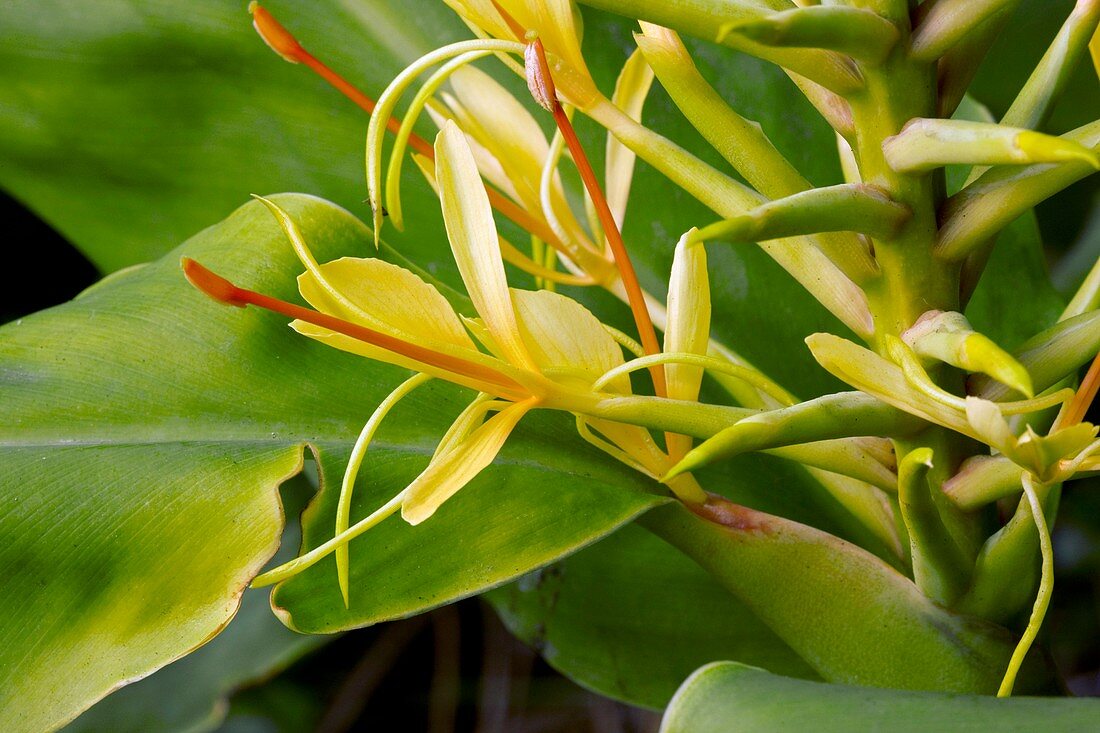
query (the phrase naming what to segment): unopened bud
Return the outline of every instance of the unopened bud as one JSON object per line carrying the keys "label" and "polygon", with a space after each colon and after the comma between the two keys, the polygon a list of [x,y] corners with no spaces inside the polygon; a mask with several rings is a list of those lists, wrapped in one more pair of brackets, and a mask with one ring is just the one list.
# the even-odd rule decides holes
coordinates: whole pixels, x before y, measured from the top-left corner
{"label": "unopened bud", "polygon": [[535,38],[526,45],[524,54],[526,78],[528,87],[533,97],[537,103],[548,111],[553,112],[557,104],[556,91],[546,58],[545,53],[541,40]]}

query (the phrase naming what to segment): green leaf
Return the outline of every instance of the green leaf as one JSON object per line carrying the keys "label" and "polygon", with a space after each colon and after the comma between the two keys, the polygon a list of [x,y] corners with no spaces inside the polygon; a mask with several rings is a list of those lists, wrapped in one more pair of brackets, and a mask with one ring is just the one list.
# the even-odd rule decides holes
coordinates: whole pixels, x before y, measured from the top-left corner
{"label": "green leaf", "polygon": [[[1015,221],[1000,233],[980,281],[966,309],[966,315],[975,329],[988,336],[1003,348],[1011,350],[1040,331],[1054,324],[1064,306],[1064,301],[1052,284],[1043,251],[1035,215],[1030,212]],[[1026,294],[1026,307],[1022,304],[1021,293]]]}
{"label": "green leaf", "polygon": [[[427,521],[415,527],[396,519],[384,522],[350,544],[350,605],[345,609],[337,585],[334,555],[278,586],[271,599],[275,611],[288,626],[303,633],[329,633],[411,615],[494,587],[584,546],[634,518],[638,513],[667,500],[651,482],[579,442],[566,415],[528,415],[490,468],[474,480]],[[394,425],[384,425],[361,471],[352,505],[352,524],[400,491],[424,468],[442,432],[394,437]],[[322,491],[303,516],[304,552],[332,538],[336,503],[348,451],[320,449],[318,457],[323,483]],[[416,414],[438,413],[444,390],[428,391],[394,409],[394,421],[417,423]]]}
{"label": "green leaf", "polygon": [[932,730],[947,733],[978,733],[995,730],[1001,733],[1030,733],[1034,731],[1064,731],[1093,729],[1100,714],[1100,701],[1085,699],[1049,699],[1018,697],[1005,700],[992,697],[899,691],[847,686],[791,679],[732,662],[721,662],[701,668],[683,683],[665,714],[660,733],[726,733],[737,730],[765,733],[805,730],[826,733],[880,730],[895,733],[925,733]]}
{"label": "green leaf", "polygon": [[[150,3],[139,0],[12,0],[0,9],[0,185],[41,215],[106,272],[161,256],[198,230],[226,216],[252,193],[297,189],[324,196],[356,212],[364,212],[363,138],[367,116],[303,67],[292,66],[271,52],[252,29],[246,1],[200,0],[184,3]],[[469,35],[443,3],[422,3],[413,14],[385,0],[348,4],[332,1],[306,8],[288,0],[266,3],[303,41],[375,97],[410,60],[441,42]],[[434,223],[439,213],[426,184],[411,177],[406,218]],[[386,238],[415,247],[419,237],[402,238],[389,231]],[[433,225],[426,243],[435,249],[442,228]]]}
{"label": "green leaf", "polygon": [[[276,488],[279,482],[300,467],[301,449],[252,441],[218,445],[166,438],[143,443],[132,437],[85,445],[57,430],[52,440],[36,434],[21,440],[6,428],[0,474],[6,506],[0,518],[0,634],[6,640],[0,652],[0,728],[9,731],[36,731],[56,727],[123,682],[139,678],[206,642],[231,620],[246,584],[276,549],[282,517]],[[22,375],[10,359],[3,359],[7,385]]]}
{"label": "green leaf", "polygon": [[[193,733],[215,729],[225,717],[229,704],[228,695],[243,686],[265,679],[334,637],[309,636],[292,633],[271,614],[266,591],[250,590],[244,593],[240,610],[226,629],[202,648],[139,681],[113,693],[89,709],[64,729],[64,733],[170,733],[186,731]],[[317,488],[300,475],[284,484],[282,490],[289,524],[273,563],[293,559],[300,538],[297,520],[291,522]]]}
{"label": "green leaf", "polygon": [[664,707],[687,674],[705,662],[732,657],[785,674],[816,678],[812,670],[750,611],[716,583],[701,567],[640,528],[630,526],[546,569],[540,570],[489,594],[489,598],[511,631],[539,651],[553,667],[599,693],[635,704],[658,709]]}
{"label": "green leaf", "polygon": [[[0,611],[1,729],[35,730],[61,724],[116,686],[147,674],[208,640],[232,617],[243,587],[274,552],[283,523],[276,485],[300,467],[304,443],[319,451],[326,471],[339,467],[367,415],[405,372],[316,344],[294,333],[278,315],[219,306],[185,283],[177,254],[192,256],[247,286],[292,299],[300,266],[277,224],[262,205],[251,202],[222,223],[193,238],[171,257],[108,279],[71,303],[0,328],[0,398],[6,418],[0,429],[0,490],[8,500],[0,517]],[[347,624],[407,614],[507,581],[610,531],[642,510],[668,499],[650,483],[574,439],[567,445],[564,419],[519,430],[510,455],[515,465],[489,471],[418,530],[396,521],[352,545],[353,616],[334,615]],[[396,483],[372,482],[371,490],[389,495],[420,468],[464,400],[458,389],[438,388],[421,397],[383,427],[382,447],[391,460],[377,467]],[[368,229],[342,209],[310,197],[286,195],[276,199],[292,214],[323,261],[371,246]],[[335,608],[310,604],[292,614],[305,625],[321,626]],[[330,490],[306,519],[307,544],[333,528],[309,523],[329,506]],[[325,587],[340,609],[334,571],[301,578]],[[432,576],[419,567],[427,556],[447,559],[448,577]],[[389,553],[410,563],[378,565]]]}

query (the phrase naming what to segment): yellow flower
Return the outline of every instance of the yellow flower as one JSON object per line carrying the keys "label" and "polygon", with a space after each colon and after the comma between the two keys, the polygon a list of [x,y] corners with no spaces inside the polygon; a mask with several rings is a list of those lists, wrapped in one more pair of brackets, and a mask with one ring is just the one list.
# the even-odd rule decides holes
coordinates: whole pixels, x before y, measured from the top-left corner
{"label": "yellow flower", "polygon": [[[618,458],[654,477],[664,474],[675,461],[657,446],[646,429],[591,416],[607,395],[631,395],[628,373],[637,367],[625,362],[618,342],[595,316],[577,302],[554,292],[510,289],[507,284],[491,209],[465,134],[448,122],[437,137],[435,170],[448,237],[461,276],[478,317],[463,320],[437,290],[407,270],[378,259],[347,257],[323,264],[316,261],[291,218],[271,202],[263,201],[273,211],[307,269],[299,278],[300,293],[315,311],[237,288],[192,261],[184,261],[185,273],[196,286],[220,301],[237,305],[256,304],[294,317],[291,326],[300,333],[335,348],[414,370],[420,374],[399,387],[368,422],[352,454],[339,503],[336,537],[306,555],[257,579],[260,586],[287,578],[335,550],[341,589],[347,599],[347,542],[397,510],[413,525],[425,520],[492,462],[524,414],[539,406],[577,413],[582,436]],[[391,501],[355,526],[347,526],[351,487],[369,441],[382,417],[401,397],[431,376],[477,390],[479,396],[460,414],[423,472]],[[683,498],[700,502],[705,496],[691,476],[681,476],[671,487]],[[693,400],[701,376],[695,368],[675,381],[677,394]],[[690,336],[675,343],[694,344],[699,338]],[[697,266],[677,269],[699,274]],[[696,311],[689,300],[682,312]]]}
{"label": "yellow flower", "polygon": [[[447,232],[457,266],[478,317],[464,322],[439,292],[412,273],[378,259],[343,259],[322,265],[313,263],[285,213],[280,217],[310,269],[298,279],[303,297],[319,311],[387,333],[454,359],[454,363],[413,359],[300,319],[290,324],[300,333],[346,351],[396,364],[469,387],[508,402],[498,413],[434,460],[407,490],[402,505],[402,517],[414,524],[426,519],[447,499],[492,461],[510,432],[525,412],[540,404],[561,409],[581,408],[591,392],[591,383],[624,362],[618,345],[594,316],[576,302],[552,292],[514,290],[508,287],[491,210],[471,151],[461,130],[449,122],[437,137],[435,170]],[[473,332],[484,352],[469,334]]]}
{"label": "yellow flower", "polygon": [[602,99],[583,58],[581,51],[582,20],[573,0],[443,0],[479,35],[504,40],[526,42],[528,34],[533,34],[542,40],[548,54],[556,84],[568,103],[583,109]]}

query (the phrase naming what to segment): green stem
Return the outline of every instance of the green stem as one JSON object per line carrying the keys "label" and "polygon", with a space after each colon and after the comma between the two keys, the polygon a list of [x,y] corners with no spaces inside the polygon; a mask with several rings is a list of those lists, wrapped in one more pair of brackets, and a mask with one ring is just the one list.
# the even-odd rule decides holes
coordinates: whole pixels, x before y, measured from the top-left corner
{"label": "green stem", "polygon": [[[947,262],[935,256],[938,232],[937,213],[946,191],[942,170],[907,173],[897,172],[888,164],[883,144],[900,133],[912,119],[937,117],[938,92],[935,62],[914,60],[905,50],[910,44],[907,28],[898,49],[880,66],[865,70],[866,92],[849,96],[856,133],[852,145],[863,182],[879,187],[893,200],[907,207],[913,214],[896,236],[873,239],[874,253],[882,275],[874,281],[862,283],[876,324],[871,346],[882,356],[889,358],[890,337],[899,337],[929,310],[960,311],[960,263]],[[918,556],[937,552],[924,544],[949,538],[952,546],[943,551],[970,561],[976,556],[982,534],[981,515],[965,513],[948,500],[939,487],[974,449],[974,445],[946,427],[932,426],[918,435],[895,442],[900,456],[919,448],[931,449],[937,460],[926,474],[930,502],[922,516],[921,532],[914,539]],[[965,394],[962,371],[940,363],[928,375],[943,390],[956,394]],[[958,593],[958,561],[952,561],[954,579],[943,591],[947,596]]]}

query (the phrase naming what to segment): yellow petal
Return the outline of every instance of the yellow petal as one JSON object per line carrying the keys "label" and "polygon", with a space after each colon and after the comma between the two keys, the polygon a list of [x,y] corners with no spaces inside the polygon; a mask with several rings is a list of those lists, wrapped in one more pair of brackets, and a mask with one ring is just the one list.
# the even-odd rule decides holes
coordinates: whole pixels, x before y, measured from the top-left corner
{"label": "yellow petal", "polygon": [[[499,243],[504,261],[549,282],[583,286],[595,284],[598,276],[602,276],[609,265],[596,254],[585,252],[580,253],[578,258],[582,266],[580,274],[563,273],[533,260],[522,253],[505,239],[500,238]],[[554,210],[567,212],[567,230],[557,226],[557,219],[550,216],[545,217],[547,225],[568,245],[582,239],[585,246],[591,246],[568,206],[557,171],[550,171],[553,175],[552,191],[547,188],[549,184],[546,178],[541,181],[540,196],[552,196]],[[473,137],[467,133],[467,140],[481,176],[514,201],[525,206],[497,159]],[[413,160],[438,196],[439,190],[435,175],[434,163],[426,157],[414,154]],[[433,115],[441,128],[448,118],[443,116]],[[544,202],[543,211],[547,208]]]}
{"label": "yellow petal", "polygon": [[976,430],[961,409],[954,408],[932,399],[907,379],[901,368],[872,351],[833,334],[817,333],[805,338],[813,356],[827,371],[848,384],[901,410],[969,436],[979,438]]}
{"label": "yellow petal", "polygon": [[[706,252],[702,244],[688,244],[689,233],[683,236],[677,245],[671,272],[667,304],[667,324],[664,340],[664,351],[670,353],[708,354],[711,306]],[[665,367],[668,394],[669,398],[692,401],[697,399],[703,372],[700,367],[681,364],[670,364]]]}
{"label": "yellow petal", "polygon": [[431,462],[406,490],[402,508],[402,516],[409,523],[415,525],[430,517],[440,505],[468,483],[493,461],[517,423],[535,404],[534,399],[523,402],[512,404],[491,418],[471,433],[467,439]]}
{"label": "yellow petal", "polygon": [[[529,291],[512,289],[512,297],[521,333],[529,353],[539,367],[551,375],[555,369],[563,373],[574,373],[589,385],[608,371],[624,363],[620,347],[595,316],[582,305],[565,296],[545,290]],[[629,378],[625,375],[613,382],[614,391],[630,393]]]}
{"label": "yellow petal", "polygon": [[443,215],[455,260],[474,306],[494,340],[510,363],[521,368],[535,368],[519,334],[499,248],[498,237],[489,202],[470,149],[462,132],[454,123],[448,122],[436,138],[436,177],[439,186]]}
{"label": "yellow petal", "polygon": [[542,41],[549,55],[556,88],[573,104],[584,109],[600,97],[585,63],[581,50],[582,21],[573,0],[541,0],[534,2],[527,0],[498,0],[503,8],[524,28],[534,30]]}
{"label": "yellow petal", "polygon": [[[682,353],[706,355],[709,348],[711,306],[706,253],[703,244],[689,244],[690,232],[682,236],[676,248],[670,278],[667,300],[667,323],[664,339],[664,352],[669,353]],[[670,363],[664,367],[666,380],[667,397],[694,402],[698,397],[704,370],[694,365]],[[671,457],[680,458],[691,449],[692,439],[688,436],[670,434],[665,442]]]}
{"label": "yellow petal", "polygon": [[[324,287],[313,272],[302,273],[298,279],[301,295],[317,310],[432,348],[448,346],[472,350],[476,348],[467,334],[454,310],[442,294],[415,274],[397,265],[374,258],[353,258],[345,257],[319,266],[317,270],[329,287]],[[333,289],[339,293],[339,299],[332,296]]]}
{"label": "yellow petal", "polygon": [[472,432],[483,424],[488,413],[494,411],[500,411],[508,406],[507,402],[493,399],[491,395],[481,393],[462,411],[441,439],[432,455],[429,463],[438,459],[450,452],[457,446],[466,440]]}
{"label": "yellow petal", "polygon": [[539,206],[538,184],[543,162],[547,157],[549,145],[541,128],[524,105],[503,87],[486,74],[473,67],[467,67],[454,74],[450,82],[458,104],[451,107],[460,127],[505,166],[504,171],[527,210],[537,211]]}
{"label": "yellow petal", "polygon": [[[512,39],[513,35],[499,13],[494,7],[491,0],[443,0],[446,4],[462,18],[497,38]],[[524,39],[513,39],[521,41]]]}
{"label": "yellow petal", "polygon": [[[471,135],[467,133],[467,139],[482,177],[514,201],[523,203],[498,159]],[[438,193],[435,177],[434,161],[414,153],[413,158],[433,189]],[[456,118],[446,110],[429,107],[427,111],[438,129],[442,129],[446,122]],[[462,105],[451,95],[445,93],[441,96],[451,109]]]}
{"label": "yellow petal", "polygon": [[[612,135],[608,135],[606,148],[605,171],[605,196],[617,224],[622,230],[632,179],[636,155]],[[612,103],[637,122],[641,120],[642,110],[654,78],[654,73],[640,50],[636,49],[624,65],[616,82]]]}

